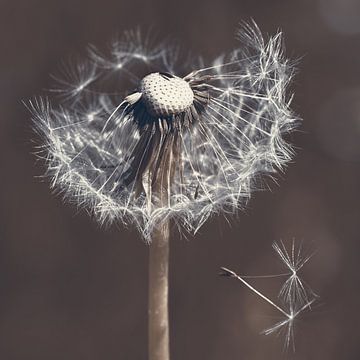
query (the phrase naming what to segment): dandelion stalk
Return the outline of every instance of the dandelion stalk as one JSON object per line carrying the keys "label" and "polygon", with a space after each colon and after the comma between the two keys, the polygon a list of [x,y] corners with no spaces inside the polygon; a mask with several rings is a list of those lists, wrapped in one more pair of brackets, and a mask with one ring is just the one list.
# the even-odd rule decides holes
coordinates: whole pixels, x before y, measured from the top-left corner
{"label": "dandelion stalk", "polygon": [[[170,226],[170,221],[166,218],[159,226],[152,231],[151,238],[151,243],[149,247],[149,284],[148,313],[148,340],[149,360],[170,360],[169,343],[169,324],[168,295],[169,281],[168,277],[169,269]],[[173,172],[173,162],[177,157],[172,146],[168,146],[168,150],[163,150],[162,159],[159,175],[155,178],[150,174],[154,172],[154,166],[149,169],[150,175],[144,177],[147,179],[147,186],[155,195],[156,202],[155,206],[159,207],[164,206],[168,203],[168,198],[169,190],[172,186]]]}
{"label": "dandelion stalk", "polygon": [[149,360],[169,360],[169,330],[168,307],[168,280],[169,258],[169,223],[167,220],[162,226],[155,230],[152,235],[152,242],[149,248],[149,297],[148,320],[148,338]]}

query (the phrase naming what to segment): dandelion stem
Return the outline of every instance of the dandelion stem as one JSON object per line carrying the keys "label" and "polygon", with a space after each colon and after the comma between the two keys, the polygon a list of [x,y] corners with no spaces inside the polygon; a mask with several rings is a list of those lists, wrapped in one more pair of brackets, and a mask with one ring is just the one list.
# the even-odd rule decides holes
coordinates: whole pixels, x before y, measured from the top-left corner
{"label": "dandelion stem", "polygon": [[148,311],[149,351],[149,360],[169,360],[169,330],[168,307],[168,275],[169,253],[169,222],[165,221],[163,224],[153,231],[151,244],[149,248],[149,307]]}
{"label": "dandelion stem", "polygon": [[[152,230],[149,259],[149,360],[169,360],[169,325],[168,302],[168,282],[170,229],[169,218],[163,218],[161,223]],[[154,134],[154,138],[149,147],[151,155],[149,156],[147,173],[141,177],[141,183],[148,197],[148,206],[151,212],[170,205],[170,190],[173,183],[173,178],[179,163],[179,154],[176,150],[177,142],[176,143],[177,136],[167,130],[166,124],[160,120]]]}

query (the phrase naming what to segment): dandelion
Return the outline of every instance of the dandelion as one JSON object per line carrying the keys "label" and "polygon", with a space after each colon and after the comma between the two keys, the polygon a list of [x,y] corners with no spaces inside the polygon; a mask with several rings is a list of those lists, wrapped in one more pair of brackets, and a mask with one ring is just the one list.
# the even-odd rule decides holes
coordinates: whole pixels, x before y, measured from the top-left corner
{"label": "dandelion", "polygon": [[[244,27],[237,33],[242,46],[206,65],[199,61],[181,63],[177,58],[178,50],[168,44],[153,46],[148,38],[142,39],[139,32],[127,32],[122,40],[113,43],[110,57],[91,47],[89,61],[66,73],[72,75],[73,83],[67,76],[57,91],[63,95],[57,103],[41,99],[32,102],[35,126],[45,141],[42,154],[47,163],[47,173],[51,178],[51,186],[62,192],[67,199],[89,210],[102,223],[118,222],[135,225],[150,246],[150,348],[153,343],[152,334],[156,333],[155,338],[162,338],[161,343],[153,346],[167,350],[167,284],[169,221],[195,234],[213,213],[232,213],[245,206],[253,190],[260,189],[259,175],[271,176],[291,158],[291,148],[284,140],[284,136],[295,127],[298,121],[290,109],[291,97],[285,93],[293,74],[293,68],[283,54],[281,33],[265,41],[255,23]],[[118,92],[127,88],[133,90],[121,96]],[[158,354],[154,359],[161,360],[168,357]]]}
{"label": "dandelion", "polygon": [[[311,309],[311,305],[316,301],[318,297],[308,285],[304,285],[304,281],[300,277],[298,273],[305,264],[312,256],[313,254],[306,256],[302,255],[302,242],[296,250],[294,239],[293,241],[290,254],[287,250],[283,242],[273,244],[273,248],[284,264],[289,272],[275,275],[255,276],[245,276],[236,274],[235,272],[222,266],[220,275],[234,278],[240,281],[253,292],[269,304],[284,316],[285,318],[261,332],[266,335],[277,333],[284,333],[284,348],[287,349],[291,344],[295,352],[294,329],[294,323],[301,313],[307,310]],[[282,302],[282,306],[280,306],[249,283],[246,279],[251,278],[285,277],[287,277],[279,292],[279,297]]]}

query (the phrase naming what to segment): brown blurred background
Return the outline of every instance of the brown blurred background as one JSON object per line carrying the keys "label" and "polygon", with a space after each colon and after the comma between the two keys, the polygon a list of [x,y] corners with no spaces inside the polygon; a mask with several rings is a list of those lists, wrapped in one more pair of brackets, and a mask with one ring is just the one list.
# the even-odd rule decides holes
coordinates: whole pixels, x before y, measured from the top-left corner
{"label": "brown blurred background", "polygon": [[[273,33],[280,27],[284,32],[288,56],[295,58],[302,57],[293,87],[296,94],[293,107],[304,119],[301,129],[293,138],[298,154],[272,191],[259,193],[254,196],[247,211],[230,220],[230,226],[222,217],[215,217],[194,237],[180,237],[175,231],[171,247],[171,351],[173,360],[292,359],[358,359],[360,355],[359,312],[359,297],[360,139],[360,2],[356,0],[154,0],[86,0],[0,0],[0,7],[0,251],[0,360],[51,359],[83,360],[147,359],[147,247],[135,232],[120,226],[102,229],[83,212],[53,196],[47,183],[35,177],[44,173],[43,164],[35,162],[30,116],[21,102],[51,87],[52,81],[48,74],[57,70],[60,61],[84,49],[89,42],[100,46],[124,30],[138,26],[154,28],[161,36],[171,35],[192,52],[212,57],[235,46],[234,33],[239,21],[254,18],[264,33]],[[217,275],[220,266],[227,266],[243,274],[267,274],[284,270],[270,247],[274,239],[289,242],[294,238],[318,250],[302,275],[321,297],[317,305],[296,323],[296,352],[284,353],[282,337],[260,335],[261,330],[279,319],[279,314],[237,282]],[[275,297],[276,282],[258,279],[254,285]]]}

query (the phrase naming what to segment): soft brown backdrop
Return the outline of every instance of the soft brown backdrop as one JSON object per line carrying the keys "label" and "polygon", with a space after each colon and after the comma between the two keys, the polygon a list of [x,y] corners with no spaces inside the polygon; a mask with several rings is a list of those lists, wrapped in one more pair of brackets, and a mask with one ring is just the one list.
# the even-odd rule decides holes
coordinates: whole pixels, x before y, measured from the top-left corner
{"label": "soft brown backdrop", "polygon": [[[254,18],[264,32],[274,33],[279,27],[284,31],[288,55],[302,58],[293,88],[296,92],[294,108],[304,119],[301,131],[293,138],[298,149],[295,160],[271,191],[255,194],[247,211],[232,219],[230,225],[221,217],[212,219],[195,238],[182,238],[175,232],[171,247],[171,351],[173,360],[292,359],[359,359],[359,274],[360,96],[360,3],[355,0],[177,0],[101,0],[0,0],[0,7],[0,298],[0,359],[9,360],[84,360],[146,359],[147,248],[135,233],[120,226],[104,230],[85,214],[52,195],[46,182],[42,182],[35,177],[43,173],[43,164],[35,162],[33,139],[29,114],[21,102],[52,86],[48,74],[56,70],[60,61],[82,50],[89,42],[101,46],[116,34],[139,25],[153,28],[161,35],[172,35],[192,51],[210,57],[235,46],[234,31],[239,21]],[[258,333],[279,315],[237,282],[216,276],[221,265],[228,266],[243,274],[265,274],[282,270],[271,249],[273,240],[291,241],[293,237],[319,250],[303,275],[322,297],[319,303],[297,323],[296,353],[282,353],[282,338],[262,336]],[[273,295],[275,284],[264,280],[255,283]]]}

